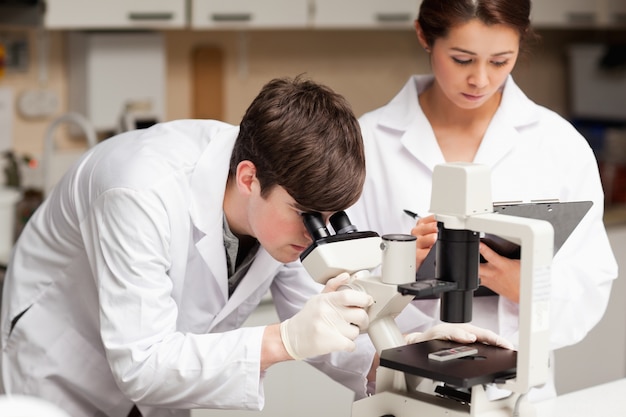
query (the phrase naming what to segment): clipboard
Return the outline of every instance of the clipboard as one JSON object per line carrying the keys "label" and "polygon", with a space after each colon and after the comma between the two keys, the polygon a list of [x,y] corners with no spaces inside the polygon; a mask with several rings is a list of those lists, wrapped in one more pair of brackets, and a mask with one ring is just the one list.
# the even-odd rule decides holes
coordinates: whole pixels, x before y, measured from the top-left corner
{"label": "clipboard", "polygon": [[[541,201],[543,202],[520,203],[494,203],[494,212],[503,214],[547,221],[551,223],[554,229],[554,254],[556,254],[593,205],[593,201],[560,202],[556,201]],[[498,236],[487,234],[481,240],[500,255],[513,259],[519,259],[521,254],[519,245]],[[435,279],[435,263],[436,243],[432,248],[416,273],[416,280]],[[491,291],[483,287],[479,287],[474,296],[495,295]]]}
{"label": "clipboard", "polygon": [[[544,202],[524,203],[518,204],[494,203],[494,212],[509,215],[548,221],[551,223],[554,229],[554,254],[556,254],[578,225],[583,218],[593,205],[593,201],[577,201],[573,202]],[[483,239],[489,246],[497,252],[501,250],[503,256],[507,256],[508,252],[518,256],[514,259],[519,259],[519,246],[502,238],[492,235],[486,235]]]}

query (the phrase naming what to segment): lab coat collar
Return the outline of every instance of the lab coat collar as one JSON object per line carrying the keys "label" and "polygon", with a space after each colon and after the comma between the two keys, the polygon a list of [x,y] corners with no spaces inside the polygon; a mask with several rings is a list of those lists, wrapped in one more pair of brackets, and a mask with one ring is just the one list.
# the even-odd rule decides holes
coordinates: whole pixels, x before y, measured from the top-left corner
{"label": "lab coat collar", "polygon": [[378,121],[379,127],[386,131],[397,132],[392,136],[399,135],[401,143],[414,157],[425,165],[432,171],[435,165],[445,162],[430,124],[420,107],[418,99],[419,94],[432,84],[434,77],[430,75],[416,75],[411,77],[401,90],[383,109]]}
{"label": "lab coat collar", "polygon": [[501,102],[496,115],[500,118],[499,122],[503,122],[509,124],[517,130],[529,125],[534,124],[539,122],[540,115],[539,106],[528,98],[520,88],[516,84],[510,75],[506,81],[503,88],[503,94]]}
{"label": "lab coat collar", "polygon": [[538,122],[540,116],[539,107],[527,97],[509,76],[504,84],[501,102],[487,130],[474,160],[475,163],[481,163],[494,167],[513,149],[518,141],[524,139],[520,132],[525,127]]}
{"label": "lab coat collar", "polygon": [[221,237],[223,214],[223,202],[228,175],[231,153],[239,131],[238,127],[232,127],[222,131],[212,138],[200,157],[195,167],[191,178],[192,200],[190,210],[190,214],[193,224],[201,231],[206,234],[212,233],[219,229]]}
{"label": "lab coat collar", "polygon": [[[435,165],[445,162],[434,133],[419,104],[418,98],[419,94],[432,84],[434,77],[430,75],[413,75],[402,89],[384,108],[378,121],[379,126],[386,130],[395,130],[400,134],[402,143],[405,148],[432,171]],[[474,162],[487,164],[493,166],[507,154],[521,137],[519,131],[524,127],[538,122],[540,116],[539,107],[527,97],[509,76],[504,84],[502,101],[487,131],[476,156]]]}
{"label": "lab coat collar", "polygon": [[222,131],[212,138],[200,157],[192,174],[191,181],[192,198],[190,211],[191,224],[204,235],[196,242],[196,248],[215,277],[225,277],[223,281],[218,278],[220,290],[224,301],[228,298],[226,257],[223,242],[223,202],[228,174],[231,153],[238,133],[238,128],[234,127]]}
{"label": "lab coat collar", "polygon": [[[413,124],[417,113],[423,114],[418,99],[419,94],[432,84],[434,77],[430,75],[413,75],[400,91],[385,107],[379,121],[380,126],[390,129],[403,131]],[[539,117],[538,106],[528,98],[514,82],[510,74],[504,84],[502,101],[498,111],[513,127],[517,128],[537,122]]]}
{"label": "lab coat collar", "polygon": [[259,248],[256,256],[247,273],[230,299],[228,299],[228,278],[226,257],[223,240],[223,202],[232,150],[239,131],[238,127],[232,127],[221,132],[211,139],[208,145],[199,159],[191,178],[192,198],[190,214],[193,225],[204,235],[196,242],[196,247],[203,259],[219,282],[219,286],[224,301],[229,300],[214,321],[214,325],[229,315],[239,305],[268,280],[270,281],[282,264],[271,257],[263,248]]}
{"label": "lab coat collar", "polygon": [[386,128],[399,131],[406,131],[414,122],[416,114],[422,114],[418,99],[419,93],[427,88],[433,82],[434,76],[412,76],[396,96],[384,107],[383,112],[379,120],[380,126]]}

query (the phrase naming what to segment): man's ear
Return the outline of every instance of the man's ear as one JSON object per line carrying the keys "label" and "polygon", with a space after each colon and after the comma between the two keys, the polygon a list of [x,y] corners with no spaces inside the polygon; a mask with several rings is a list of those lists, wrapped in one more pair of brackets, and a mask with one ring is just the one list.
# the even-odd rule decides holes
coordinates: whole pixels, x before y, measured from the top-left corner
{"label": "man's ear", "polygon": [[237,188],[243,193],[248,195],[252,193],[253,187],[258,186],[258,181],[256,177],[256,167],[253,162],[247,160],[243,160],[238,164],[236,172],[236,180]]}

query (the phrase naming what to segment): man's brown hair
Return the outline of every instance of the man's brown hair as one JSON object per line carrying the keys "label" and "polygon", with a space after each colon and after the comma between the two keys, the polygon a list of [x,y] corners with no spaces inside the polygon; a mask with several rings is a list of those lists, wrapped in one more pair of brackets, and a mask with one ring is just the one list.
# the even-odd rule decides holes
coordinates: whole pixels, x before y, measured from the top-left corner
{"label": "man's brown hair", "polygon": [[230,161],[230,176],[234,176],[238,163],[247,159],[255,164],[263,197],[276,185],[282,186],[303,208],[314,211],[337,211],[345,209],[355,203],[361,193],[365,176],[365,161],[363,145],[359,124],[348,102],[329,88],[299,76],[293,79],[285,78],[275,79],[266,84],[248,108],[240,125],[240,130]]}

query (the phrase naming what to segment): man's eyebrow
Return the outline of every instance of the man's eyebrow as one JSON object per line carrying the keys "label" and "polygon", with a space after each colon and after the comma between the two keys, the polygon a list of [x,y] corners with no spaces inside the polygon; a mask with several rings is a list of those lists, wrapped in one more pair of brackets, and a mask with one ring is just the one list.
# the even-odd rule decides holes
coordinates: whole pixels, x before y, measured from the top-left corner
{"label": "man's eyebrow", "polygon": [[290,203],[290,205],[296,209],[303,212],[317,212],[317,211],[303,206],[297,202]]}

